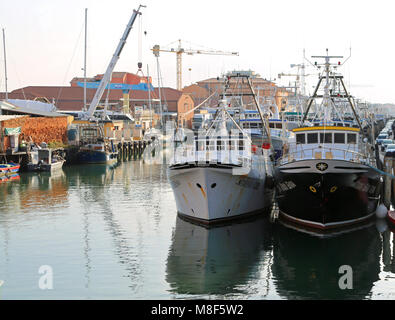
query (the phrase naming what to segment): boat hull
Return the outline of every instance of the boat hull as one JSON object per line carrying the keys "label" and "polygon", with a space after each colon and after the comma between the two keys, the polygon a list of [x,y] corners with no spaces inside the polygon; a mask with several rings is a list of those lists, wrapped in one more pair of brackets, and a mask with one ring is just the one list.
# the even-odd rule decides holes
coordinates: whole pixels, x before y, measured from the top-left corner
{"label": "boat hull", "polygon": [[35,164],[29,163],[27,167],[28,171],[40,171],[51,172],[61,170],[65,161],[63,160],[55,162],[54,162],[50,164]]}
{"label": "boat hull", "polygon": [[316,160],[297,161],[276,167],[275,173],[277,200],[281,216],[294,222],[314,228],[327,229],[358,223],[369,218],[374,215],[379,201],[382,180],[378,172],[366,165],[340,160]]}
{"label": "boat hull", "polygon": [[192,220],[204,224],[213,224],[244,217],[260,213],[271,204],[271,190],[265,190],[265,175],[260,172],[256,169],[251,169],[248,174],[240,175],[233,175],[233,168],[217,166],[207,167],[194,166],[184,169],[169,168],[168,175],[173,191],[177,207],[178,214],[184,218]]}
{"label": "boat hull", "polygon": [[117,161],[117,155],[116,153],[106,152],[91,150],[85,150],[83,151],[79,151],[77,155],[77,161],[82,164],[95,164],[99,163],[106,164],[115,164]]}

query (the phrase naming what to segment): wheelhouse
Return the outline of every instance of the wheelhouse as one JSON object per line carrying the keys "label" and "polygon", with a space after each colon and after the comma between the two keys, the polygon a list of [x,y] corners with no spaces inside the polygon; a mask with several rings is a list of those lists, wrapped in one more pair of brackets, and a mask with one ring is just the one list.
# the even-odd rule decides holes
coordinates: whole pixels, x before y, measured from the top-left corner
{"label": "wheelhouse", "polygon": [[361,162],[369,160],[363,158],[365,144],[360,144],[360,130],[359,128],[340,126],[314,126],[312,127],[303,127],[292,129],[295,134],[295,139],[286,146],[284,152],[283,161],[285,162],[312,159],[334,159]]}

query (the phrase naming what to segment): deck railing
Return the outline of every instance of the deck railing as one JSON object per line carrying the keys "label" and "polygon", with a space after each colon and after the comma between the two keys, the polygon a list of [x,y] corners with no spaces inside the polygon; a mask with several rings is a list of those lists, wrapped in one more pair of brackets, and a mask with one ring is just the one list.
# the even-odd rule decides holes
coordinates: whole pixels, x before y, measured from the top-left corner
{"label": "deck railing", "polygon": [[365,163],[371,165],[375,165],[375,158],[373,153],[364,145],[344,145],[344,148],[327,144],[320,144],[320,145],[308,148],[305,144],[297,144],[293,143],[287,145],[290,147],[284,149],[283,156],[277,160],[277,164],[283,164],[294,161],[312,159],[327,159],[344,160],[359,163]]}
{"label": "deck railing", "polygon": [[184,143],[178,146],[175,146],[173,150],[173,155],[171,158],[170,165],[179,164],[196,163],[203,164],[211,164],[216,163],[240,166],[248,165],[251,160],[251,142],[247,139],[241,139],[223,138],[221,139],[196,139],[191,143]]}

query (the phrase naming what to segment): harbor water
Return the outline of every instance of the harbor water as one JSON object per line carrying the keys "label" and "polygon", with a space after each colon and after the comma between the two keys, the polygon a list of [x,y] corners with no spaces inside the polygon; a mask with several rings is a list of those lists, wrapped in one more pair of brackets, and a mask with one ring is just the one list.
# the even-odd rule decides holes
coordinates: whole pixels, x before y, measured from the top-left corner
{"label": "harbor water", "polygon": [[[344,232],[322,237],[279,222],[272,223],[265,217],[208,229],[185,221],[178,218],[173,193],[166,174],[166,165],[146,164],[142,161],[130,161],[113,168],[97,165],[64,167],[60,173],[20,174],[20,179],[0,183],[0,280],[4,281],[0,289],[0,299],[238,299],[395,299],[395,256],[394,235],[386,226],[384,221],[373,221]],[[351,288],[341,288],[342,266],[352,267]],[[42,277],[48,274],[49,269],[52,281],[49,286],[42,288]]]}

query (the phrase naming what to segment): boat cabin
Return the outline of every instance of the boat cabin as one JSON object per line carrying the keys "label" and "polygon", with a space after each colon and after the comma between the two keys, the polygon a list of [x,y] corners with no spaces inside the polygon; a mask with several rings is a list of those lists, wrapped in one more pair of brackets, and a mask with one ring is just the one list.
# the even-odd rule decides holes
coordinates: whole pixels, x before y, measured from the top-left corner
{"label": "boat cabin", "polygon": [[193,143],[187,141],[176,147],[172,161],[172,164],[183,163],[193,163],[197,162],[204,163],[218,163],[236,165],[240,165],[242,160],[240,159],[250,157],[252,148],[250,138],[244,135],[240,134],[239,135],[219,136],[194,136],[194,140]]}
{"label": "boat cabin", "polygon": [[362,156],[361,144],[359,142],[360,129],[358,128],[341,126],[315,126],[311,127],[301,127],[293,129],[295,136],[295,140],[287,145],[288,150],[284,150],[284,156],[287,157],[286,161],[291,161],[311,159],[335,159],[351,161],[359,161]]}

